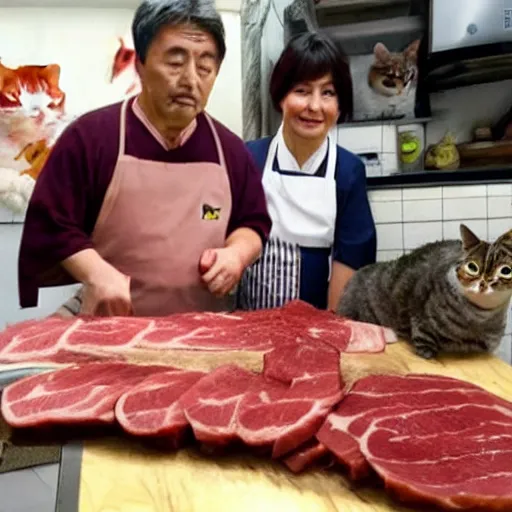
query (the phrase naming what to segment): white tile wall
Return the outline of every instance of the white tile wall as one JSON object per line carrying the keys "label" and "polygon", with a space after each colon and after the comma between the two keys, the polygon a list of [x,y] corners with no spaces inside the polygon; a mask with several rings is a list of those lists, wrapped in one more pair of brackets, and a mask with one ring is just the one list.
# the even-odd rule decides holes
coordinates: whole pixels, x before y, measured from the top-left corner
{"label": "white tile wall", "polygon": [[[492,241],[512,227],[512,182],[486,185],[448,186],[377,190],[369,192],[370,203],[376,224],[378,243],[377,261],[386,261],[397,257],[425,243],[444,239],[459,238],[460,223],[464,223],[480,237]],[[512,363],[512,308],[510,309],[506,333],[497,355],[507,362]]]}
{"label": "white tile wall", "polygon": [[404,231],[403,248],[407,250],[413,249],[425,243],[440,240],[442,239],[443,226],[441,222],[425,222],[423,223],[411,222],[409,223],[404,223]]}
{"label": "white tile wall", "polygon": [[442,199],[425,199],[421,200],[403,200],[403,218],[404,222],[418,222],[442,220]]}

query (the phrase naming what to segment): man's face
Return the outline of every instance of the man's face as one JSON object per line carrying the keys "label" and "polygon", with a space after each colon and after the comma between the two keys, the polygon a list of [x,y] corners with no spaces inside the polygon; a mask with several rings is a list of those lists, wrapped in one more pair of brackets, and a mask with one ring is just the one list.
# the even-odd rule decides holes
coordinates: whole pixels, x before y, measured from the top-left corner
{"label": "man's face", "polygon": [[216,43],[212,35],[193,25],[184,24],[176,26],[165,26],[157,33],[148,50],[145,63],[138,62],[137,65],[144,91],[152,102],[152,106],[160,117],[165,117],[170,127],[183,130],[204,108],[207,102],[219,70],[220,65]]}

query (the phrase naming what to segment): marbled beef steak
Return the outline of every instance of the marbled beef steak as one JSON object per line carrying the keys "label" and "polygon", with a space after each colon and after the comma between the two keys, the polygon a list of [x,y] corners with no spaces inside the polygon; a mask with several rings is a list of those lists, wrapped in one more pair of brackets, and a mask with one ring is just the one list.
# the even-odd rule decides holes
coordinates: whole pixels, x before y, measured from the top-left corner
{"label": "marbled beef steak", "polygon": [[331,451],[347,466],[354,477],[366,475],[370,466],[383,480],[387,489],[402,500],[413,503],[433,503],[447,510],[480,510],[499,511],[512,510],[512,404],[472,384],[451,378],[431,375],[388,376],[379,375],[362,378],[357,382],[318,432],[317,439]]}

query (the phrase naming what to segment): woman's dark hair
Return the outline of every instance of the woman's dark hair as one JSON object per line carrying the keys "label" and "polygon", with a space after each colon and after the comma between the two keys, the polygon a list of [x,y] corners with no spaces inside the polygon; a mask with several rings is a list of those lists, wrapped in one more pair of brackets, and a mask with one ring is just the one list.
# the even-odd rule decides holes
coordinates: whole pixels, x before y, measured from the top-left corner
{"label": "woman's dark hair", "polygon": [[281,113],[280,103],[296,85],[305,81],[316,80],[331,72],[338,100],[340,115],[338,122],[346,121],[352,118],[353,112],[353,94],[351,74],[348,59],[342,49],[329,38],[323,34],[307,32],[297,35],[291,38],[274,67],[270,82],[270,95],[275,109]]}

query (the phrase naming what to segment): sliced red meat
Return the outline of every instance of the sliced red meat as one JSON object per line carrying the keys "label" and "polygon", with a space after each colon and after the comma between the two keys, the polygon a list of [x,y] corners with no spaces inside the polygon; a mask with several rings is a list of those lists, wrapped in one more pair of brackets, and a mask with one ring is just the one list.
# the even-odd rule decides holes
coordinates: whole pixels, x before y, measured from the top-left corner
{"label": "sliced red meat", "polygon": [[[273,444],[272,457],[279,457],[290,452],[305,442],[311,441],[330,410],[343,396],[339,367],[339,352],[334,348],[319,341],[312,342],[308,340],[279,345],[264,355],[264,379],[260,379],[255,385],[256,389],[251,391],[242,401],[239,413],[240,435],[247,444]],[[258,427],[258,422],[262,426],[266,421],[268,428]],[[301,310],[300,305],[295,305],[296,310]],[[276,381],[285,384],[280,386]]]}
{"label": "sliced red meat", "polygon": [[201,379],[185,393],[181,397],[178,402],[192,428],[197,440],[206,444],[219,445],[226,445],[237,438],[237,410],[242,399],[258,375],[234,365],[223,365]]}
{"label": "sliced red meat", "polygon": [[331,421],[334,417],[329,415],[327,420],[321,427],[315,436],[317,440],[331,452],[338,462],[340,462],[346,469],[351,480],[356,481],[361,480],[369,476],[372,471],[369,464],[359,448],[359,444],[352,436],[337,428],[331,427]]}
{"label": "sliced red meat", "polygon": [[157,436],[178,437],[188,426],[188,422],[178,401],[181,396],[191,388],[198,380],[207,374],[203,372],[173,369],[153,375],[138,384],[132,389],[124,393],[117,402],[115,408],[115,415],[118,422],[125,431],[136,436]]}
{"label": "sliced red meat", "polygon": [[329,311],[317,309],[302,301],[291,301],[282,308],[283,316],[291,321],[297,326],[301,327],[303,336],[307,336],[313,340],[318,340],[330,345],[341,352],[382,352],[387,344],[398,340],[395,334],[391,329],[377,325],[354,321],[339,316]]}
{"label": "sliced red meat", "polygon": [[309,442],[298,448],[290,454],[284,457],[282,461],[288,468],[288,469],[294,473],[300,473],[311,467],[321,459],[330,453],[326,447],[312,438]]}
{"label": "sliced red meat", "polygon": [[[231,320],[226,320],[228,315],[214,317],[201,315],[201,320],[187,319],[186,324],[184,319],[178,317],[171,320],[155,320],[153,324],[144,334],[137,345],[139,348],[152,349],[192,350],[211,351],[233,351],[246,350],[256,352],[263,352],[271,349],[276,341],[286,337],[287,333],[270,322],[266,321],[252,322],[241,316],[232,315]],[[290,333],[292,341],[297,337],[292,333]]]}
{"label": "sliced red meat", "polygon": [[62,348],[73,349],[77,347],[83,350],[87,350],[88,346],[94,349],[99,346],[101,349],[110,351],[125,350],[137,346],[144,333],[151,328],[152,320],[140,317],[106,317],[102,318],[86,317],[82,317],[75,322],[72,329],[65,333],[64,338],[61,342]]}
{"label": "sliced red meat", "polygon": [[339,374],[325,374],[293,380],[291,386],[275,380],[262,377],[254,381],[250,390],[245,394],[240,403],[237,414],[237,434],[247,445],[256,446],[272,445],[272,458],[279,458],[311,439],[321,426],[330,410],[342,397],[339,381]]}
{"label": "sliced red meat", "polygon": [[60,318],[52,317],[44,320],[30,320],[17,323],[9,326],[0,333],[0,363],[6,363],[24,361],[44,361],[56,354],[59,350],[58,343],[63,334],[77,321],[75,320],[65,320]]}
{"label": "sliced red meat", "polygon": [[114,406],[119,397],[128,389],[142,381],[151,374],[166,369],[161,366],[143,366],[120,363],[90,363],[79,366],[70,367],[25,378],[9,385],[2,391],[1,404],[2,417],[13,428],[44,426],[62,424],[68,425],[93,424],[110,424],[114,422]]}
{"label": "sliced red meat", "polygon": [[299,341],[289,343],[280,344],[264,355],[264,376],[287,383],[291,383],[294,379],[326,373],[334,373],[338,375],[340,366],[339,361],[339,352],[332,347],[321,342]]}
{"label": "sliced red meat", "polygon": [[383,350],[385,342],[391,340],[388,331],[379,326],[348,321],[329,312],[319,310],[302,301],[293,301],[282,308],[246,312],[240,311],[233,313],[183,313],[157,318],[84,317],[65,319],[56,316],[23,322],[10,326],[0,333],[0,363],[31,361],[79,362],[90,360],[112,359],[123,360],[129,352],[155,350],[241,351],[268,352],[274,347],[295,342],[299,340],[328,344],[339,351],[373,352]]}
{"label": "sliced red meat", "polygon": [[386,344],[399,341],[396,335],[391,329],[377,325],[368,323],[344,319],[346,326],[350,328],[351,335],[346,351],[347,353],[372,352],[381,352],[385,350]]}
{"label": "sliced red meat", "polygon": [[372,376],[360,380],[330,416],[316,437],[354,470],[358,466],[353,462],[361,457],[382,477],[388,490],[401,499],[413,503],[430,503],[452,510],[484,508],[488,510],[512,510],[512,404],[470,383],[444,377],[411,375],[403,377],[395,376]]}

